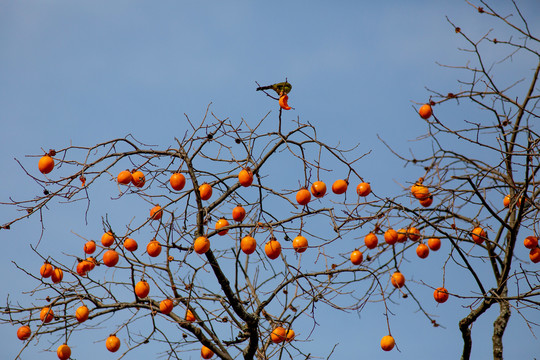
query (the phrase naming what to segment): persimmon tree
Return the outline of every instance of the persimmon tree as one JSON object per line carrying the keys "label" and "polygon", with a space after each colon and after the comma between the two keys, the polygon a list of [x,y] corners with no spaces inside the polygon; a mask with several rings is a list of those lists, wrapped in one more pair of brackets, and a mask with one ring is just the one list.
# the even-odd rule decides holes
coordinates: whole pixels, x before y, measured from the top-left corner
{"label": "persimmon tree", "polygon": [[[367,306],[380,306],[389,332],[380,335],[383,351],[396,349],[390,328],[400,315],[389,316],[388,302],[413,301],[432,326],[440,325],[423,305],[427,301],[467,307],[471,313],[456,322],[463,336],[462,358],[469,359],[472,347],[471,326],[492,306],[500,307],[493,326],[493,358],[502,359],[503,335],[512,312],[522,316],[533,332],[536,325],[526,314],[538,312],[540,250],[537,242],[538,139],[534,121],[538,119],[539,42],[518,9],[513,19],[484,4],[476,9],[480,16],[490,16],[519,36],[495,39],[489,33],[477,40],[449,20],[453,32],[462,37],[472,58],[466,65],[443,65],[463,73],[456,90],[432,91],[428,103],[418,109],[429,130],[421,140],[430,142],[432,151],[423,157],[408,158],[395,152],[405,163],[418,167],[418,179],[401,179],[404,189],[396,195],[377,188],[376,181],[360,171],[363,156],[378,156],[359,146],[348,149],[327,144],[313,125],[301,121],[285,122],[288,105],[264,117],[257,124],[220,119],[209,111],[200,121],[185,117],[186,131],[174,144],[150,146],[130,136],[88,146],[72,145],[35,155],[19,163],[43,194],[29,199],[8,199],[1,206],[15,206],[21,214],[3,223],[2,231],[14,231],[26,221],[41,221],[43,234],[38,234],[34,254],[42,259],[35,269],[21,269],[38,284],[26,300],[8,301],[1,310],[1,322],[17,326],[22,355],[29,343],[46,338],[46,350],[56,351],[60,359],[71,357],[69,346],[78,330],[98,327],[101,335],[94,339],[121,358],[148,342],[158,342],[165,358],[180,359],[185,351],[199,351],[204,358],[234,359],[309,358],[310,331],[299,331],[294,325],[309,318],[315,328],[318,302],[338,311],[361,311]],[[98,212],[102,223],[74,230],[80,240],[79,252],[52,256],[38,249],[38,242],[47,241],[47,214],[52,207],[84,204],[78,216],[87,218]],[[426,258],[431,250],[445,253],[439,282],[408,282],[407,260]],[[117,214],[93,207],[93,189],[107,187],[117,192],[108,201],[126,205],[130,220],[121,222]],[[519,68],[524,77],[507,82],[496,77],[499,66],[521,56],[534,68]],[[467,270],[467,288],[453,289],[445,284],[454,269]],[[483,45],[497,47],[501,59],[485,59]],[[414,294],[419,287],[432,288],[434,299],[422,299]],[[356,239],[356,248],[345,249],[339,243],[346,238]]]}

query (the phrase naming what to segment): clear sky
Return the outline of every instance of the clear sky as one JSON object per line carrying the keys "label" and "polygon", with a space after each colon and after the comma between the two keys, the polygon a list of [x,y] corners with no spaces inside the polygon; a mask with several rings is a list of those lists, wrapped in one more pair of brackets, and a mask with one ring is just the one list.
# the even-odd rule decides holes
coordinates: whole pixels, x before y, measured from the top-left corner
{"label": "clear sky", "polygon": [[[413,141],[427,130],[413,107],[430,99],[426,87],[444,92],[459,91],[455,79],[464,74],[441,67],[436,62],[462,66],[468,57],[457,49],[465,45],[444,16],[448,17],[474,38],[495,26],[463,1],[227,1],[63,1],[0,1],[0,163],[4,167],[0,191],[0,202],[11,196],[29,197],[37,187],[27,180],[14,158],[29,166],[41,149],[60,148],[73,144],[88,145],[129,134],[146,143],[169,146],[188,129],[184,115],[200,120],[208,105],[216,117],[255,123],[270,111],[276,116],[277,104],[256,90],[256,82],[263,85],[288,79],[294,86],[288,103],[296,109],[285,114],[286,122],[299,118],[316,126],[322,139],[334,145],[339,142],[348,147],[359,144],[359,154],[373,150],[358,166],[375,186],[398,195],[402,184],[420,176],[414,169],[407,168],[381,144],[378,135],[400,152],[427,153],[431,149]],[[393,359],[458,358],[462,344],[456,322],[467,313],[457,301],[437,307],[430,303],[427,311],[438,316],[443,327],[433,328],[409,300],[393,305],[392,328],[401,352],[382,353],[378,343],[386,326],[380,305],[368,306],[361,315],[333,312],[322,314],[312,342],[312,354],[325,359],[335,342],[334,359],[380,358]],[[0,298],[26,302],[24,292],[36,286],[10,262],[32,267],[39,259],[28,246],[36,244],[40,231],[34,220],[20,223],[8,232],[1,231],[0,269],[3,273]],[[530,358],[540,350],[539,340],[534,338],[516,312],[505,335],[505,353],[509,359]],[[51,234],[45,237],[46,249],[60,246],[72,232],[82,231],[83,219],[71,220],[70,213],[51,208]],[[473,328],[473,358],[488,358],[491,352],[491,325],[497,313],[490,311]],[[13,358],[22,345],[15,341],[15,328],[1,325],[3,358]],[[518,2],[533,29],[540,30],[540,2],[532,0]],[[112,358],[100,344],[78,344],[77,360],[91,355]],[[441,258],[429,257],[418,271],[419,275],[441,266]],[[54,358],[54,354],[36,355],[32,348],[24,358]],[[0,224],[14,213],[10,210],[1,209]],[[129,356],[155,353],[150,346]],[[63,233],[52,225],[68,221]],[[186,359],[199,359],[197,351],[186,355]],[[510,11],[507,3],[500,8],[502,13]],[[101,338],[94,331],[90,343]]]}

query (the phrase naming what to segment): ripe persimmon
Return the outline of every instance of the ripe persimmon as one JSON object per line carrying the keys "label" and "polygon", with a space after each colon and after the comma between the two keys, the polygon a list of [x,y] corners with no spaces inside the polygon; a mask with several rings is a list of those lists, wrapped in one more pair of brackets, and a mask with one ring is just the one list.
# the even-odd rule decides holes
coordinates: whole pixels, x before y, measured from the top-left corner
{"label": "ripe persimmon", "polygon": [[540,248],[537,247],[532,249],[531,250],[529,254],[530,259],[533,263],[537,263],[540,262]]}
{"label": "ripe persimmon", "polygon": [[443,287],[439,287],[435,289],[434,294],[434,299],[439,303],[443,303],[447,301],[449,297],[448,290]]}
{"label": "ripe persimmon", "polygon": [[271,334],[271,338],[272,342],[277,343],[275,344],[283,342],[287,337],[287,334],[286,329],[280,326],[279,326],[275,328],[274,329]]}
{"label": "ripe persimmon", "polygon": [[393,273],[391,277],[391,282],[393,286],[397,288],[401,288],[405,283],[405,278],[401,272],[397,271]]}
{"label": "ripe persimmon", "polygon": [[324,182],[320,181],[316,181],[312,184],[311,188],[311,192],[315,197],[320,198],[324,196],[326,192],[326,185]]}
{"label": "ripe persimmon", "polygon": [[376,235],[373,233],[371,232],[365,236],[364,240],[365,244],[368,249],[374,249],[378,244],[378,239]]}
{"label": "ripe persimmon", "polygon": [[187,309],[185,317],[185,320],[189,322],[192,322],[196,321],[196,318],[193,313],[190,309]]}
{"label": "ripe persimmon", "polygon": [[429,254],[429,247],[426,245],[422,243],[421,243],[417,246],[416,250],[417,256],[423,259],[427,257]]}
{"label": "ripe persimmon", "polygon": [[[215,225],[215,229],[218,230],[224,227],[225,227],[229,226],[229,222],[224,218],[220,218],[216,223]],[[217,232],[219,233],[217,234],[221,236],[228,234],[228,229]]]}
{"label": "ripe persimmon", "polygon": [[420,183],[415,183],[415,184],[411,186],[411,192],[414,197],[419,200],[423,200],[429,197],[430,193],[428,187],[425,186]]}
{"label": "ripe persimmon", "polygon": [[113,267],[117,264],[119,260],[119,256],[118,254],[115,250],[109,249],[111,250],[106,251],[103,256],[103,263],[108,267]]}
{"label": "ripe persimmon", "polygon": [[149,283],[144,280],[141,280],[136,284],[134,289],[135,293],[138,297],[142,299],[147,297],[149,293],[150,289]]}
{"label": "ripe persimmon", "polygon": [[306,205],[310,202],[311,198],[311,193],[305,188],[303,188],[299,190],[296,195],[296,200],[298,204],[302,205]]}
{"label": "ripe persimmon", "polygon": [[510,195],[506,195],[503,199],[503,204],[505,208],[508,208],[510,204],[511,200],[511,199]]}
{"label": "ripe persimmon", "polygon": [[368,196],[371,192],[371,188],[369,183],[363,182],[359,184],[356,189],[358,195],[364,197]]}
{"label": "ripe persimmon", "polygon": [[161,301],[159,306],[160,310],[160,312],[166,315],[170,313],[173,310],[174,304],[172,300],[167,298]]}
{"label": "ripe persimmon", "polygon": [[207,183],[203,183],[203,184],[199,186],[199,190],[200,196],[202,200],[209,200],[212,195],[212,186]]}
{"label": "ripe persimmon", "polygon": [[40,159],[38,163],[38,168],[41,173],[46,174],[50,173],[53,170],[54,166],[54,161],[52,157],[48,155],[43,155]]}
{"label": "ripe persimmon", "polygon": [[419,110],[419,115],[422,117],[420,118],[426,119],[426,120],[430,118],[432,114],[432,108],[429,104],[425,104],[421,106]]}
{"label": "ripe persimmon", "polygon": [[332,191],[336,194],[341,194],[345,193],[348,187],[348,183],[344,180],[340,179],[334,182],[332,186]]}
{"label": "ripe persimmon", "polygon": [[54,317],[54,313],[52,309],[49,307],[44,307],[40,312],[40,318],[43,323],[48,323],[52,321]]}
{"label": "ripe persimmon", "polygon": [[107,231],[109,232],[104,233],[101,238],[101,242],[104,247],[110,247],[114,242],[114,237],[111,231]]}
{"label": "ripe persimmon", "polygon": [[281,108],[285,110],[290,110],[291,108],[288,104],[288,95],[286,94],[282,94],[284,95],[281,95],[278,102]]}
{"label": "ripe persimmon", "polygon": [[244,187],[249,187],[253,182],[253,174],[250,168],[243,168],[239,173],[238,177],[240,184]]}
{"label": "ripe persimmon", "polygon": [[75,316],[78,322],[81,323],[87,320],[89,316],[89,310],[87,306],[86,305],[82,305],[76,309]]}
{"label": "ripe persimmon", "polygon": [[420,232],[417,228],[413,227],[410,227],[407,231],[407,235],[409,239],[413,240],[411,241],[416,241],[420,239]]}
{"label": "ripe persimmon", "polygon": [[524,240],[524,246],[529,249],[533,249],[537,247],[538,245],[538,238],[535,236],[527,236]]}
{"label": "ripe persimmon", "polygon": [[186,180],[184,175],[180,173],[173,173],[170,178],[170,184],[173,189],[177,191],[181,191],[184,187],[186,182]]}
{"label": "ripe persimmon", "polygon": [[138,170],[132,173],[132,181],[133,185],[139,188],[143,187],[145,183],[145,175],[139,170]]}
{"label": "ripe persimmon", "polygon": [[194,242],[194,251],[198,254],[203,254],[207,252],[210,248],[210,243],[209,239],[203,236],[199,236],[201,237],[196,238]]}
{"label": "ripe persimmon", "polygon": [[424,207],[428,207],[432,205],[433,201],[433,195],[430,194],[427,198],[418,201]]}
{"label": "ripe persimmon", "polygon": [[92,265],[89,261],[85,260],[81,260],[83,261],[79,261],[76,267],[76,272],[81,276],[86,276],[88,272],[92,270]]}
{"label": "ripe persimmon", "polygon": [[124,170],[120,172],[117,177],[117,182],[120,184],[128,185],[129,184],[133,181],[133,177],[132,173],[128,170]]}
{"label": "ripe persimmon", "polygon": [[394,348],[395,344],[395,342],[394,338],[390,335],[385,335],[381,340],[381,346],[382,350],[386,351],[390,351]]}
{"label": "ripe persimmon", "polygon": [[355,265],[359,265],[362,263],[363,259],[363,254],[362,252],[358,250],[355,250],[351,252],[350,257],[351,262]]}
{"label": "ripe persimmon", "polygon": [[406,230],[402,228],[397,231],[398,236],[397,237],[397,242],[402,243],[406,241],[407,239],[407,232]]}
{"label": "ripe persimmon", "polygon": [[150,211],[150,218],[153,220],[157,220],[161,219],[163,212],[162,208],[158,205],[155,205]]}
{"label": "ripe persimmon", "polygon": [[485,231],[480,227],[477,227],[473,229],[472,233],[472,237],[473,241],[477,244],[482,244],[487,237],[487,235]]}
{"label": "ripe persimmon", "polygon": [[213,357],[214,353],[211,349],[203,345],[201,348],[201,357],[204,359],[210,359]]}
{"label": "ripe persimmon", "polygon": [[394,230],[391,228],[386,231],[385,230],[384,236],[385,242],[390,245],[394,245],[398,240],[398,233]]}
{"label": "ripe persimmon", "polygon": [[106,340],[106,348],[111,352],[115,352],[119,349],[121,344],[120,341],[116,335],[112,334]]}
{"label": "ripe persimmon", "polygon": [[25,325],[21,326],[20,326],[17,331],[17,337],[21,340],[27,340],[31,335],[31,330],[29,326]]}
{"label": "ripe persimmon", "polygon": [[305,252],[308,246],[308,241],[304,236],[300,235],[293,239],[293,246],[294,250],[298,253],[302,253]]}
{"label": "ripe persimmon", "polygon": [[123,243],[125,249],[131,252],[135,251],[138,249],[138,245],[136,241],[134,239],[130,238],[126,238],[124,241],[124,245]]}
{"label": "ripe persimmon", "polygon": [[48,262],[46,262],[41,266],[40,271],[40,273],[43,278],[50,278],[54,270],[53,266]]}
{"label": "ripe persimmon", "polygon": [[256,239],[249,235],[242,238],[240,246],[243,252],[248,255],[253,253],[256,249]]}
{"label": "ripe persimmon", "polygon": [[281,251],[281,244],[275,238],[271,238],[265,245],[265,252],[268,257],[272,260],[276,259],[280,255]]}
{"label": "ripe persimmon", "polygon": [[431,250],[436,251],[440,249],[441,245],[441,241],[439,238],[433,237],[428,239],[428,246]]}
{"label": "ripe persimmon", "polygon": [[146,249],[149,256],[154,257],[158,257],[161,252],[162,248],[160,243],[155,239],[152,239],[147,245]]}
{"label": "ripe persimmon", "polygon": [[71,355],[71,351],[70,347],[66,344],[61,344],[57,349],[57,355],[60,360],[65,360],[69,359]]}
{"label": "ripe persimmon", "polygon": [[295,334],[294,330],[290,329],[288,329],[286,333],[286,341],[289,342],[293,340],[295,336]]}
{"label": "ripe persimmon", "polygon": [[51,277],[52,282],[56,284],[57,283],[61,282],[63,278],[63,273],[62,269],[58,268],[54,268]]}
{"label": "ripe persimmon", "polygon": [[84,246],[84,252],[89,255],[94,253],[96,249],[96,245],[95,241],[91,240],[87,242],[86,242]]}
{"label": "ripe persimmon", "polygon": [[235,207],[232,212],[232,219],[238,222],[242,222],[245,217],[246,213],[245,209],[241,206],[239,205]]}

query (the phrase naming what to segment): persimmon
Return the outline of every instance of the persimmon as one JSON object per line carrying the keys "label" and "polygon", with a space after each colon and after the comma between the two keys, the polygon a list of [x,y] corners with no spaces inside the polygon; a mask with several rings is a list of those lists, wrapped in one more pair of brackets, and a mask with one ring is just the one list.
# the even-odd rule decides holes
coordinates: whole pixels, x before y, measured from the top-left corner
{"label": "persimmon", "polygon": [[211,349],[203,345],[201,348],[201,357],[204,359],[210,359],[213,357],[214,353]]}
{"label": "persimmon", "polygon": [[432,108],[429,104],[425,104],[420,107],[419,112],[420,117],[426,120],[430,118],[432,114]]}
{"label": "persimmon", "polygon": [[365,236],[364,240],[365,244],[368,249],[374,249],[378,244],[378,239],[376,235],[373,233],[371,232]]}
{"label": "persimmon", "polygon": [[390,335],[385,335],[381,340],[381,346],[382,350],[386,351],[390,351],[394,348],[395,344],[395,342],[394,338]]}
{"label": "persimmon", "polygon": [[428,246],[432,251],[436,251],[440,249],[441,245],[441,241],[439,238],[433,237],[428,239]]}
{"label": "persimmon", "polygon": [[159,306],[160,310],[160,312],[166,315],[172,312],[174,305],[172,300],[167,298],[161,301]]}
{"label": "persimmon", "polygon": [[324,196],[326,192],[326,185],[324,182],[320,181],[316,181],[312,184],[311,188],[311,192],[315,197],[320,198]]}
{"label": "persimmon", "polygon": [[50,173],[54,168],[54,161],[52,157],[48,155],[43,155],[40,159],[38,163],[38,168],[41,173],[46,174]]}
{"label": "persimmon", "polygon": [[140,188],[144,186],[145,182],[145,175],[139,170],[138,170],[132,173],[132,184],[137,187]]}
{"label": "persimmon", "polygon": [[276,259],[280,255],[281,251],[281,244],[275,238],[271,238],[265,245],[265,252],[268,257],[272,260]]}
{"label": "persimmon", "polygon": [[282,94],[284,95],[281,95],[278,102],[281,108],[282,109],[286,110],[290,110],[291,108],[288,104],[288,95],[286,94]]}
{"label": "persimmon", "polygon": [[359,265],[362,263],[363,259],[363,254],[362,252],[358,250],[355,250],[351,252],[350,257],[351,262],[355,265]]}
{"label": "persimmon", "polygon": [[82,305],[76,309],[75,316],[78,322],[80,323],[84,322],[88,319],[89,315],[89,310],[87,306],[86,305]]}
{"label": "persimmon", "polygon": [[347,181],[340,179],[334,182],[332,186],[332,191],[336,194],[341,194],[345,193],[348,187],[348,185]]}
{"label": "persimmon", "polygon": [[193,313],[190,309],[187,309],[185,317],[185,320],[189,322],[192,322],[196,321],[196,318]]}
{"label": "persimmon", "polygon": [[410,227],[407,231],[407,235],[410,240],[415,241],[419,240],[420,238],[420,232],[417,228],[413,227]]}
{"label": "persimmon", "polygon": [[163,212],[162,208],[158,205],[155,205],[150,211],[150,218],[153,220],[157,220],[161,219]]}
{"label": "persimmon", "polygon": [[156,257],[160,255],[162,249],[161,245],[156,239],[152,239],[147,245],[146,250],[147,252],[150,257]]}
{"label": "persimmon", "polygon": [[124,245],[123,243],[125,249],[131,252],[136,251],[138,248],[138,244],[134,239],[130,238],[126,238],[124,241]]}
{"label": "persimmon", "polygon": [[417,256],[423,259],[429,256],[429,247],[426,245],[422,243],[421,243],[417,246],[416,250]]}
{"label": "persimmon", "polygon": [[480,227],[477,227],[473,229],[472,233],[472,237],[473,241],[477,244],[482,244],[487,237],[487,235],[485,231]]}
{"label": "persimmon", "polygon": [[87,264],[88,262],[88,266],[90,270],[90,271],[94,269],[97,262],[96,262],[95,258],[91,257],[87,257],[86,260]]}
{"label": "persimmon", "polygon": [[394,245],[398,240],[398,233],[394,230],[391,228],[386,231],[385,230],[384,236],[385,242],[390,245]]}
{"label": "persimmon", "polygon": [[503,199],[503,204],[505,208],[508,208],[510,204],[511,200],[511,199],[510,195],[506,195]]}
{"label": "persimmon", "polygon": [[240,184],[244,187],[249,187],[253,182],[253,174],[250,168],[243,168],[239,173],[238,177]]}
{"label": "persimmon", "polygon": [[111,250],[106,251],[103,256],[103,263],[108,267],[114,267],[119,261],[119,256],[117,252],[116,251],[111,249]]}
{"label": "persimmon", "polygon": [[60,360],[65,360],[69,359],[71,355],[71,351],[70,347],[66,344],[61,344],[57,349],[57,355]]}
{"label": "persimmon", "polygon": [[54,270],[53,266],[48,262],[46,262],[41,266],[40,271],[40,273],[43,278],[50,278]]}
{"label": "persimmon", "polygon": [[173,173],[171,176],[169,181],[172,188],[177,191],[181,191],[184,187],[186,182],[185,176],[183,174],[179,173]]}
{"label": "persimmon", "polygon": [[238,205],[232,211],[232,219],[238,222],[242,222],[246,215],[246,211],[245,210],[242,206]]}
{"label": "persimmon", "polygon": [[95,241],[91,240],[87,242],[86,242],[84,246],[84,252],[89,255],[94,253],[96,249],[96,245]]}
{"label": "persimmon", "polygon": [[358,195],[364,197],[368,196],[371,192],[371,188],[369,183],[363,182],[359,184],[356,189]]}
{"label": "persimmon", "polygon": [[[220,218],[216,223],[215,225],[215,229],[218,230],[224,227],[230,226],[229,225],[228,221],[224,218]],[[228,234],[228,229],[217,232],[219,233],[217,234],[221,236]]]}
{"label": "persimmon", "polygon": [[243,252],[248,255],[253,253],[256,249],[256,244],[257,246],[256,239],[249,235],[244,237],[241,240],[240,246]]}
{"label": "persimmon", "polygon": [[398,236],[397,237],[397,242],[402,243],[404,243],[407,239],[407,232],[406,230],[402,228],[397,231]]}
{"label": "persimmon", "polygon": [[63,278],[63,273],[62,269],[58,268],[54,268],[51,277],[52,282],[56,284],[57,283],[61,282]]}
{"label": "persimmon", "polygon": [[429,197],[430,193],[428,187],[425,186],[420,183],[415,183],[415,184],[411,186],[411,192],[414,197],[419,200],[423,200]]}
{"label": "persimmon", "polygon": [[29,326],[25,325],[21,326],[20,326],[17,331],[17,335],[18,339],[23,340],[23,341],[28,339],[31,335],[31,330]]}
{"label": "persimmon", "polygon": [[150,285],[145,280],[141,280],[136,284],[134,289],[135,293],[138,297],[142,299],[147,297],[149,293],[150,289]]}
{"label": "persimmon", "polygon": [[302,253],[305,252],[308,246],[308,242],[306,238],[304,236],[300,235],[293,239],[293,246],[294,250],[298,253]]}
{"label": "persimmon", "polygon": [[405,278],[401,272],[397,271],[391,275],[391,282],[394,287],[399,288],[403,287],[405,283]]}
{"label": "persimmon", "polygon": [[209,239],[203,236],[199,236],[201,237],[196,238],[194,242],[194,251],[198,254],[203,254],[207,252],[210,248],[210,243]]}
{"label": "persimmon", "polygon": [[433,197],[434,196],[430,195],[426,198],[418,201],[424,207],[428,207],[432,205],[433,201]]}
{"label": "persimmon", "polygon": [[101,238],[101,242],[104,247],[110,247],[114,242],[114,237],[111,231],[108,231],[103,234]]}
{"label": "persimmon", "polygon": [[306,205],[310,202],[311,198],[311,193],[305,188],[303,188],[299,190],[296,195],[296,200],[298,204],[302,205]]}
{"label": "persimmon", "polygon": [[439,303],[443,303],[447,301],[449,297],[448,290],[443,287],[439,287],[435,289],[434,294],[434,299]]}
{"label": "persimmon", "polygon": [[294,330],[290,329],[288,329],[286,333],[286,339],[284,339],[288,342],[292,341],[294,339],[295,335],[295,334]]}
{"label": "persimmon", "polygon": [[202,200],[209,200],[212,195],[212,186],[207,183],[203,183],[203,184],[199,186],[199,190],[200,196]]}
{"label": "persimmon", "polygon": [[283,342],[287,337],[287,334],[286,329],[280,326],[279,326],[275,328],[274,329],[271,334],[271,338],[272,342],[277,343],[275,344]]}
{"label": "persimmon", "polygon": [[48,323],[52,321],[54,317],[54,313],[52,309],[49,307],[44,307],[40,312],[40,318],[43,323]]}
{"label": "persimmon", "polygon": [[133,176],[131,172],[128,170],[124,170],[120,172],[117,177],[117,182],[120,184],[126,185],[130,184],[133,180]]}
{"label": "persimmon", "polygon": [[524,246],[529,249],[533,249],[537,247],[538,245],[538,238],[535,236],[527,236],[524,240]]}
{"label": "persimmon", "polygon": [[106,340],[106,348],[111,352],[115,352],[119,349],[121,344],[120,341],[116,335],[112,334]]}
{"label": "persimmon", "polygon": [[540,248],[536,247],[538,248],[532,248],[529,254],[530,259],[533,263],[537,263],[540,262]]}
{"label": "persimmon", "polygon": [[79,261],[76,267],[76,272],[81,276],[86,276],[88,272],[92,270],[91,268],[91,264],[90,262],[86,260],[81,260],[83,261]]}

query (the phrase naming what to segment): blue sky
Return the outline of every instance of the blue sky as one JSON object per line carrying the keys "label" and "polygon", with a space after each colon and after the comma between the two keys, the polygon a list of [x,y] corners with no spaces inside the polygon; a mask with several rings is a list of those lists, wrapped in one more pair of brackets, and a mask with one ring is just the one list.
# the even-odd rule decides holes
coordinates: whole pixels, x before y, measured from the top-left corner
{"label": "blue sky", "polygon": [[[300,118],[315,125],[324,141],[349,147],[359,144],[359,153],[372,152],[358,167],[379,188],[398,195],[401,184],[419,177],[416,169],[406,168],[378,141],[377,134],[400,152],[429,153],[429,147],[412,141],[425,132],[425,126],[412,107],[429,99],[426,87],[448,92],[457,92],[456,78],[464,74],[438,66],[436,62],[462,65],[468,57],[456,49],[464,45],[444,16],[448,16],[474,39],[494,26],[463,1],[395,1],[377,2],[275,1],[271,2],[165,1],[0,1],[0,145],[0,162],[4,168],[0,202],[11,196],[32,196],[36,186],[23,175],[14,157],[30,167],[33,160],[24,156],[41,154],[41,149],[62,148],[72,144],[88,145],[131,134],[143,142],[167,147],[187,130],[185,116],[200,120],[208,105],[216,117],[255,123],[270,111],[276,116],[276,103],[255,90],[257,81],[263,85],[288,79],[294,86],[288,103],[296,109],[283,115],[287,122]],[[331,317],[321,316],[312,352],[325,359],[334,343],[339,343],[334,358],[423,358],[456,359],[462,346],[456,322],[467,312],[456,302],[437,307],[430,304],[429,312],[439,315],[444,328],[431,328],[426,319],[416,313],[414,304],[401,301],[391,321],[401,352],[381,353],[378,343],[386,326],[379,303],[368,307],[361,315],[332,312]],[[16,281],[3,281],[0,297],[26,301],[21,292],[36,286],[12,266],[11,261],[31,267],[37,256],[20,257],[40,235],[35,220],[22,222],[8,232],[0,232],[5,251],[0,254],[1,270]],[[505,354],[510,358],[530,358],[540,346],[516,313],[505,336]],[[84,219],[69,219],[69,229],[56,230],[54,224],[65,223],[70,212],[52,208],[43,247],[51,251],[84,225]],[[491,344],[491,324],[496,314],[487,313],[473,328],[473,358],[486,358]],[[531,0],[518,2],[533,28],[540,23],[540,3]],[[12,359],[22,344],[8,340],[3,349]],[[419,273],[440,266],[440,259],[428,258]],[[5,339],[15,339],[13,327],[3,325],[0,330]],[[14,213],[10,209],[0,210],[1,222]],[[440,110],[451,117],[456,108],[449,106]],[[87,347],[94,353],[111,357],[99,348]],[[185,358],[199,358],[195,351]],[[508,3],[500,10],[507,13]]]}

